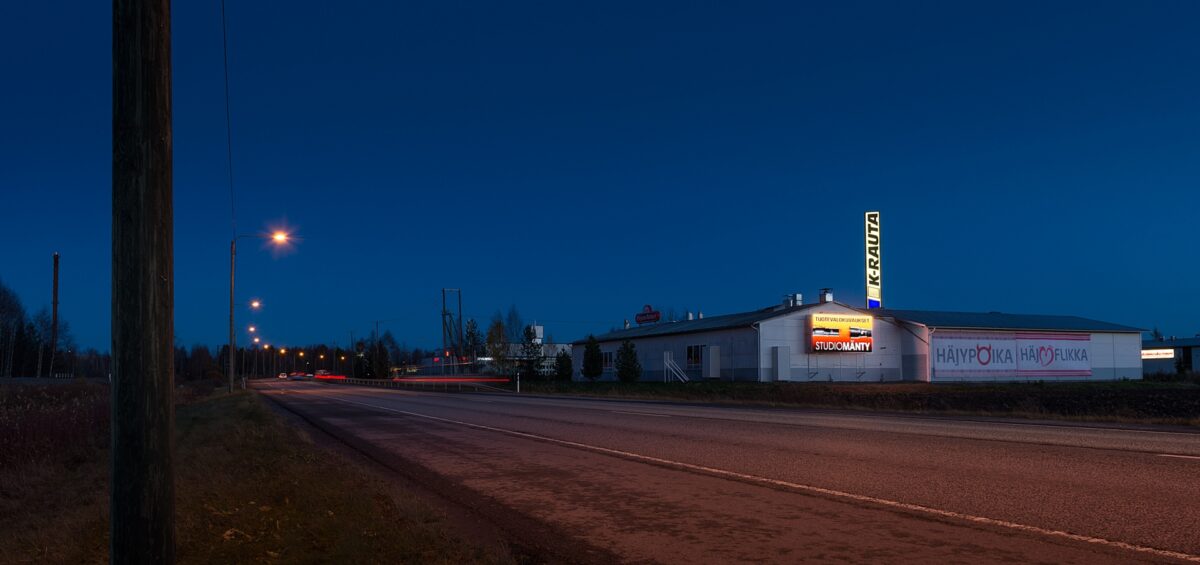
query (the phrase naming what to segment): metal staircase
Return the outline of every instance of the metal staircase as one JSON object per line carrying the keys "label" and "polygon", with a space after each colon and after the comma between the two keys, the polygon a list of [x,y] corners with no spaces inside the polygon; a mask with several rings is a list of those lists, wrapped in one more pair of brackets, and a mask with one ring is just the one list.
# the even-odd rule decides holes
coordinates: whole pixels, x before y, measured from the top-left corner
{"label": "metal staircase", "polygon": [[664,382],[670,382],[672,377],[683,383],[691,382],[689,378],[686,374],[673,360],[673,355],[671,351],[664,351],[664,358],[663,362],[664,368]]}

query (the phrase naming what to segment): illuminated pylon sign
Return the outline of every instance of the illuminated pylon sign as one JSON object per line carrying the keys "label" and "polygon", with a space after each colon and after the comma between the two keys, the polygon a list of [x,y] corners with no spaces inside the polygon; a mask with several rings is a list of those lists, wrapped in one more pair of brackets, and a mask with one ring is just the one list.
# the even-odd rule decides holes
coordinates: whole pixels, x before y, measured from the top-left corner
{"label": "illuminated pylon sign", "polygon": [[867,309],[882,308],[881,273],[881,234],[880,213],[876,211],[865,212],[865,255],[866,277],[866,305]]}

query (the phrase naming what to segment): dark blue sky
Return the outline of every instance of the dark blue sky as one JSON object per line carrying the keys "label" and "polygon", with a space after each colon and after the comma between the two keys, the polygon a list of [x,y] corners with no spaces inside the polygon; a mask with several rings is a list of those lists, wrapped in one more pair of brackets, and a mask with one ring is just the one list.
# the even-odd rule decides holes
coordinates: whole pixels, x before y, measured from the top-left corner
{"label": "dark blue sky", "polygon": [[[893,307],[1075,314],[1187,336],[1199,331],[1194,219],[1200,171],[1200,4],[1189,2],[870,3],[608,2],[272,2],[232,0],[229,12],[234,167],[240,232],[254,232],[284,221],[304,237],[293,253],[278,258],[247,241],[239,254],[239,301],[258,295],[267,306],[255,319],[274,344],[348,340],[347,331],[366,332],[376,318],[411,346],[439,343],[440,287],[462,287],[466,314],[483,318],[512,303],[562,341],[618,325],[646,303],[716,314],[762,307],[795,290],[812,297],[824,285],[852,305],[863,301],[862,211],[883,210],[885,304]],[[0,90],[1,279],[20,294],[31,311],[49,302],[51,252],[63,254],[62,311],[82,345],[107,348],[109,341],[111,20],[108,2],[8,2],[0,9],[3,86]],[[177,336],[185,344],[225,340],[229,235],[219,2],[175,2],[174,39]]]}

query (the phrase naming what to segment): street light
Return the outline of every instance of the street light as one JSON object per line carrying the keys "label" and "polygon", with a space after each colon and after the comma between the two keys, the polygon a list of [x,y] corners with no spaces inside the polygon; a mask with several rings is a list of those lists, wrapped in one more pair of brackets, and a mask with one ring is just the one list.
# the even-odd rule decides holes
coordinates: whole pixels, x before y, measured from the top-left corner
{"label": "street light", "polygon": [[[234,315],[235,280],[236,260],[236,244],[239,238],[263,238],[261,234],[254,235],[236,235],[231,239],[230,284],[229,335],[229,359],[228,390],[232,394],[234,384],[236,368],[236,341]],[[285,232],[277,231],[270,238],[275,244],[283,244],[287,242],[289,237]],[[251,302],[251,308],[258,309],[262,303],[256,299]]]}
{"label": "street light", "polygon": [[253,342],[257,344],[258,343],[260,342],[260,338],[258,337],[254,337],[253,340]]}
{"label": "street light", "polygon": [[256,327],[252,325],[248,327],[248,330],[250,333],[254,333],[256,331]]}

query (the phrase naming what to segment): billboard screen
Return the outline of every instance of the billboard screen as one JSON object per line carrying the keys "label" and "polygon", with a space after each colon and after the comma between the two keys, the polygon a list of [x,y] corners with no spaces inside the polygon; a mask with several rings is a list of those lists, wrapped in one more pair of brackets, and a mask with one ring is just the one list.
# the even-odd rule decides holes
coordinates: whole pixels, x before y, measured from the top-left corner
{"label": "billboard screen", "polygon": [[868,315],[832,313],[815,313],[809,316],[810,350],[814,352],[871,352],[873,344],[873,317]]}
{"label": "billboard screen", "polygon": [[933,377],[964,380],[1017,379],[1038,380],[1059,377],[1088,377],[1092,375],[1090,356],[1090,334],[1043,333],[1029,332],[935,332],[932,342]]}

